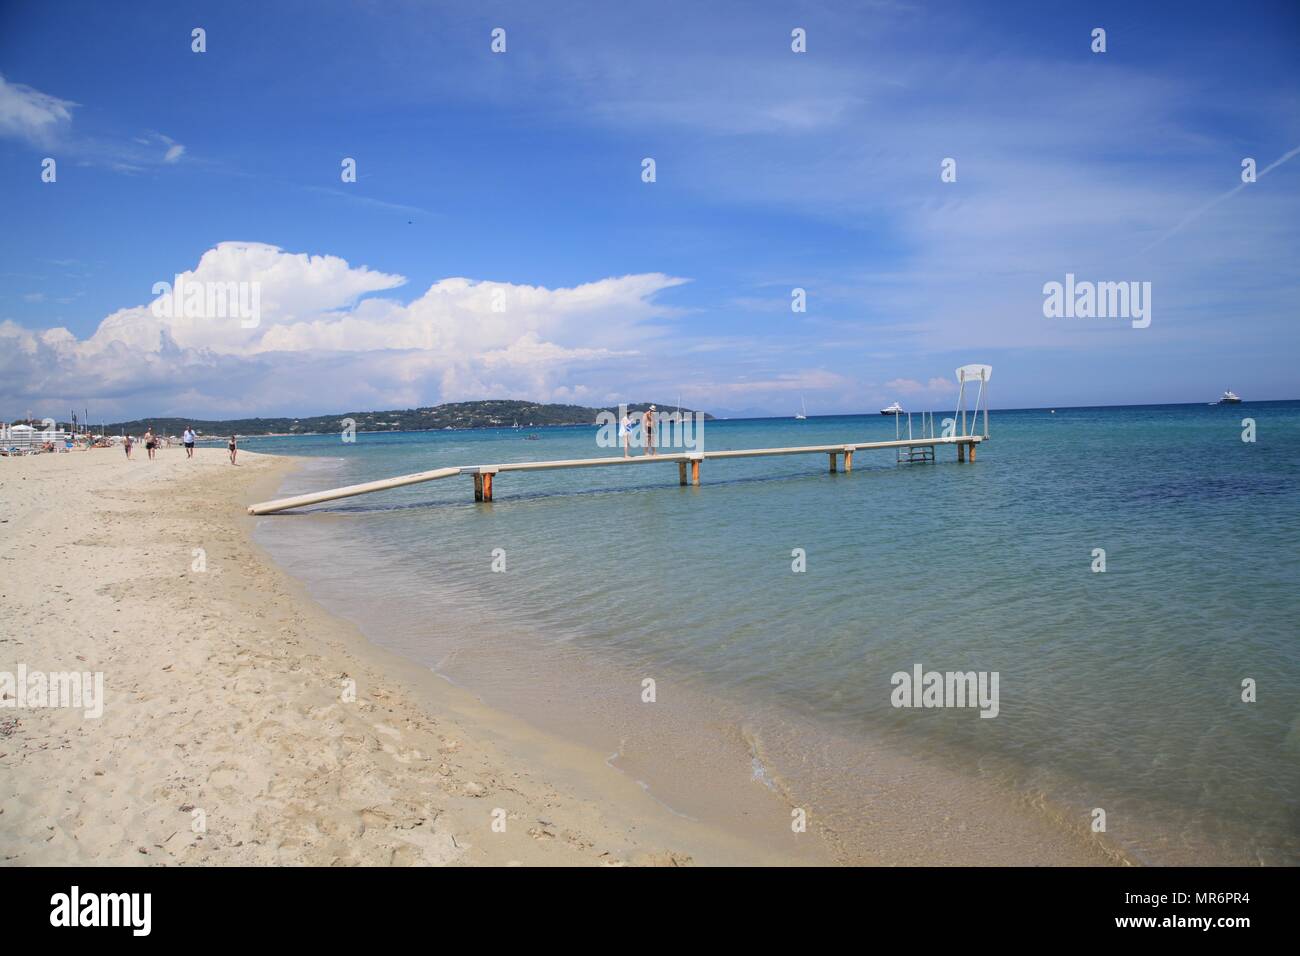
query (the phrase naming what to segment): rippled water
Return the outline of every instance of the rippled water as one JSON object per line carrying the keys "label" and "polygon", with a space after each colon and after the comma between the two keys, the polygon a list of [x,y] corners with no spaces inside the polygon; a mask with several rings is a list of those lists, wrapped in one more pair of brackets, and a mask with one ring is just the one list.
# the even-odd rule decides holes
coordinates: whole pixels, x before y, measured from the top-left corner
{"label": "rippled water", "polygon": [[[661,686],[690,691],[694,716],[664,736],[699,737],[709,708],[763,736],[763,752],[797,796],[802,786],[851,818],[862,777],[851,753],[885,746],[988,780],[1029,801],[1050,800],[1066,826],[1087,829],[1090,808],[1106,808],[1111,840],[1134,860],[1300,863],[1300,653],[1296,653],[1300,560],[1300,402],[993,412],[992,435],[972,467],[944,448],[933,465],[896,465],[891,451],[861,452],[851,474],[828,475],[824,456],[705,461],[700,488],[679,488],[675,464],[499,475],[491,505],[474,505],[470,478],[459,477],[327,505],[258,523],[261,541],[329,606],[361,623],[374,639],[482,690],[487,700],[554,712],[611,713],[627,689],[592,675],[653,673]],[[316,457],[281,490],[288,494],[451,465],[601,456],[594,427],[363,435],[346,445],[336,436],[246,441],[245,448]],[[894,420],[873,416],[708,422],[706,450],[892,439]],[[924,669],[999,672],[1000,715],[980,720],[974,711],[895,709],[890,702],[892,673]],[[1258,682],[1258,702],[1240,700],[1246,677]],[[1257,420],[1257,442],[1240,440],[1245,417]],[[807,572],[792,573],[793,549],[806,552]],[[505,550],[506,573],[492,572],[493,549]],[[1105,549],[1106,573],[1091,572],[1096,548]],[[835,758],[818,745],[836,740]]]}

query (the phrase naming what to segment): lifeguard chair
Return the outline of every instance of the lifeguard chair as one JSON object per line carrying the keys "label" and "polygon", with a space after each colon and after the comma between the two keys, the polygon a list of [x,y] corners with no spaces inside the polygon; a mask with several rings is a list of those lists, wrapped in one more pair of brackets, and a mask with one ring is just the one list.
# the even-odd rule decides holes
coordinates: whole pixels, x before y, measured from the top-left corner
{"label": "lifeguard chair", "polygon": [[[990,439],[988,412],[988,383],[991,377],[991,365],[970,364],[956,369],[959,385],[959,391],[956,409],[954,413],[954,429],[960,426],[960,431],[956,437],[978,437],[984,440]],[[965,461],[965,451],[969,446],[971,461],[975,460],[975,442],[958,443],[958,461]],[[970,406],[967,391],[967,382],[978,383],[978,390],[975,396],[973,410]],[[983,436],[976,436],[971,428],[978,430],[981,408],[983,413]],[[971,419],[968,425],[968,413]]]}

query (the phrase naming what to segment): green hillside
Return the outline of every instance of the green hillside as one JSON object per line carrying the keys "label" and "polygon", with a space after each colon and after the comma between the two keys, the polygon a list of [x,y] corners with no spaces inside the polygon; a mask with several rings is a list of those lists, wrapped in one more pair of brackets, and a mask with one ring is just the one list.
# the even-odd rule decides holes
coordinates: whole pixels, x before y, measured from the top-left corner
{"label": "green hillside", "polygon": [[[105,427],[110,434],[128,433],[140,434],[150,427],[158,434],[179,435],[188,425],[202,436],[332,433],[342,430],[345,419],[353,419],[357,432],[407,431],[497,427],[509,427],[517,423],[522,427],[539,427],[559,425],[593,424],[601,411],[618,412],[614,407],[604,408],[507,400],[488,400],[445,404],[413,409],[345,413],[299,418],[253,418],[226,420],[210,420],[163,417],[111,423]],[[649,402],[628,405],[630,410],[639,412],[648,408]],[[658,403],[659,412],[674,411],[675,407]],[[683,407],[683,414],[693,411]]]}

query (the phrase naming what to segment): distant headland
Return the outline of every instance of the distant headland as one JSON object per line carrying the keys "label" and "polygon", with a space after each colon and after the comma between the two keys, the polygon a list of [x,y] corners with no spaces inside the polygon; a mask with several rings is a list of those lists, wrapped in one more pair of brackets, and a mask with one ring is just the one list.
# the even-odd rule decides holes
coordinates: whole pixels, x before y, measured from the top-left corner
{"label": "distant headland", "polygon": [[[593,407],[508,400],[481,400],[409,409],[342,413],[298,418],[286,417],[214,420],[174,417],[158,417],[111,423],[103,427],[106,433],[141,433],[149,426],[158,434],[179,434],[188,426],[202,435],[280,435],[329,433],[340,431],[349,420],[357,432],[417,431],[501,427],[534,427],[594,424],[601,411],[619,412],[616,406]],[[647,409],[651,402],[627,403],[627,411],[639,413]],[[657,410],[670,415],[677,411],[677,407],[658,403]],[[695,410],[681,407],[681,414],[693,414]],[[713,419],[712,415],[704,413],[705,419]]]}

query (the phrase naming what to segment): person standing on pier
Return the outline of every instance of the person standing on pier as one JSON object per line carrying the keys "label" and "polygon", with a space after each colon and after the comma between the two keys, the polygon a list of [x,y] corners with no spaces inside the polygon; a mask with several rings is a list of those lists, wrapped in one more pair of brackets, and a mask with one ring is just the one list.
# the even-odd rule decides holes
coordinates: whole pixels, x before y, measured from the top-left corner
{"label": "person standing on pier", "polygon": [[619,430],[622,440],[625,458],[630,458],[630,436],[634,423],[630,413],[625,411],[619,423]]}
{"label": "person standing on pier", "polygon": [[656,407],[652,403],[644,413],[642,419],[642,424],[646,449],[645,455],[655,455],[654,432],[654,422]]}

